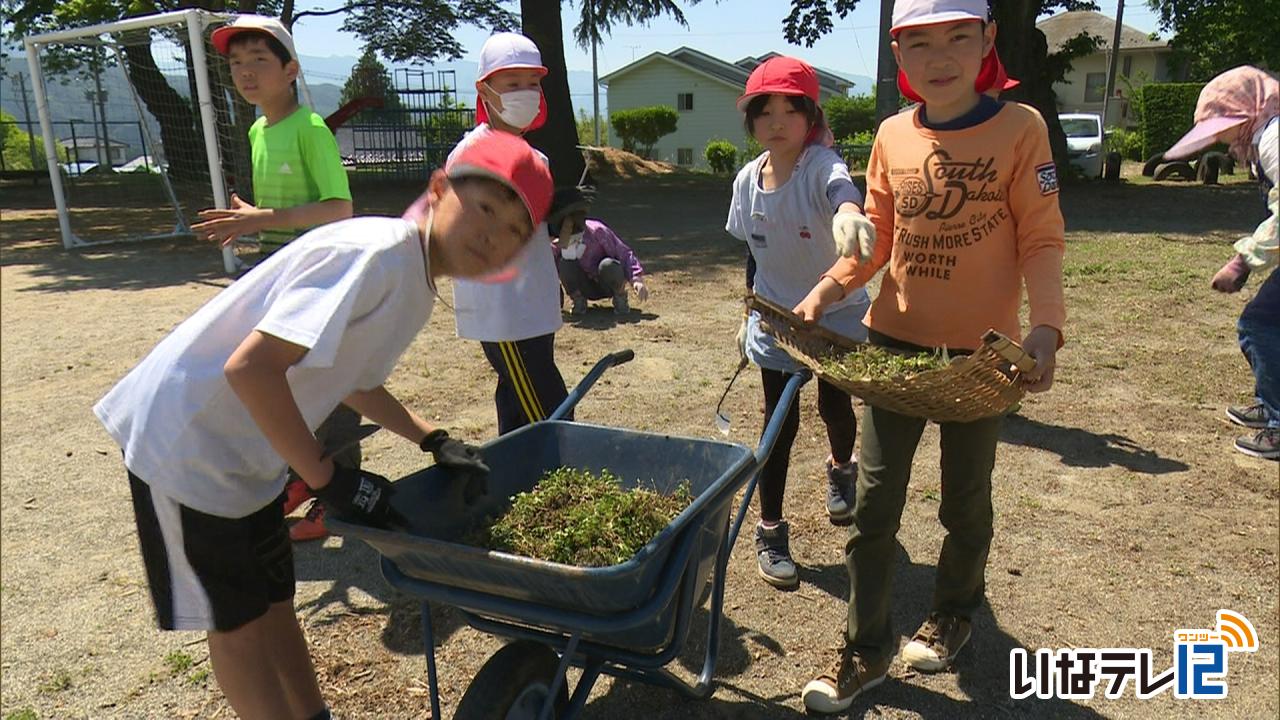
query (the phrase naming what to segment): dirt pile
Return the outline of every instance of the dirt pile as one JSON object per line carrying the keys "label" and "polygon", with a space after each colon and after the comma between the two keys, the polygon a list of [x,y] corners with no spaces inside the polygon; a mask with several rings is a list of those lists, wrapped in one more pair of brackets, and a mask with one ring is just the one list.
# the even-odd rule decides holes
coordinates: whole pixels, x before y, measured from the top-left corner
{"label": "dirt pile", "polygon": [[616,148],[606,147],[589,147],[584,149],[590,173],[594,178],[632,178],[636,177],[669,174],[675,172],[677,168],[672,164],[658,161],[648,160],[631,153]]}

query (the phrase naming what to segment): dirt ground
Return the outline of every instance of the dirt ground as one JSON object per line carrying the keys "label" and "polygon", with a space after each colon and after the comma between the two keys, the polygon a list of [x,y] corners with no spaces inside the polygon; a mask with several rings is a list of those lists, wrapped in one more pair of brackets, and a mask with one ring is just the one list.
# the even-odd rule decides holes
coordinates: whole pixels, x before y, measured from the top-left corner
{"label": "dirt ground", "polygon": [[[1234,321],[1251,291],[1228,297],[1208,291],[1208,278],[1230,254],[1228,243],[1258,221],[1262,206],[1255,187],[1130,184],[1069,186],[1062,195],[1069,228],[1066,276],[1070,324],[1053,391],[1029,399],[1005,427],[995,474],[996,533],[987,571],[987,605],[975,619],[975,636],[950,673],[924,676],[895,663],[890,681],[854,704],[847,718],[1275,718],[1280,711],[1280,606],[1277,602],[1280,484],[1278,465],[1235,454],[1222,407],[1248,398],[1252,380],[1235,343]],[[2,308],[0,540],[0,712],[6,718],[230,718],[215,686],[201,635],[155,631],[119,452],[89,411],[92,404],[170,329],[227,284],[216,251],[192,242],[151,242],[62,251],[47,187],[0,187],[0,304]],[[566,325],[556,341],[560,367],[571,384],[604,352],[633,347],[636,361],[611,371],[578,407],[580,421],[714,438],[713,408],[737,360],[732,346],[742,286],[743,249],[721,231],[730,193],[727,179],[674,173],[605,183],[595,211],[632,243],[651,275],[652,298],[629,317],[617,319],[605,305]],[[702,702],[625,680],[599,682],[584,718],[795,718],[804,714],[798,690],[834,657],[848,593],[842,553],[846,530],[829,525],[822,510],[823,430],[807,387],[786,506],[802,581],[798,592],[775,592],[756,577],[750,537],[740,538],[730,563],[716,693]],[[326,697],[341,718],[428,718],[417,604],[385,584],[370,547],[336,537],[297,548],[298,604]],[[1211,627],[1219,607],[1249,617],[1261,637],[1257,653],[1230,653],[1228,698],[1218,701],[1178,700],[1169,691],[1152,700],[1041,701],[1009,699],[1009,652],[1015,648],[1151,647],[1157,672],[1171,666],[1174,629]],[[466,438],[483,441],[494,433],[493,378],[476,344],[455,339],[450,310],[441,305],[389,383],[404,402]],[[896,630],[908,636],[927,612],[940,543],[937,429],[926,430],[902,525],[893,609]],[[470,628],[449,608],[434,611],[445,717],[500,640]],[[752,446],[761,426],[759,376],[745,372],[728,400],[734,441]],[[410,444],[379,433],[365,444],[366,467],[394,478],[420,468],[423,458]],[[357,191],[359,212],[395,212],[409,200],[403,188]],[[687,680],[699,669],[706,612],[699,611],[687,652],[670,667]],[[85,212],[105,223],[119,223],[126,196]]]}

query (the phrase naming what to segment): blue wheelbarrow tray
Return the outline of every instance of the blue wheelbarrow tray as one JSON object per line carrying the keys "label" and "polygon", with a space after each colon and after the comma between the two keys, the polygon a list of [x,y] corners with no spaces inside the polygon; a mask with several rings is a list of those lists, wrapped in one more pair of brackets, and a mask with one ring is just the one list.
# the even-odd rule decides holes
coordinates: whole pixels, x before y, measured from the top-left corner
{"label": "blue wheelbarrow tray", "polygon": [[[669,573],[685,574],[689,563],[697,562],[695,581],[705,585],[724,537],[734,496],[757,468],[751,448],[720,441],[688,438],[556,420],[534,424],[494,440],[481,449],[492,471],[487,480],[488,494],[468,505],[463,501],[463,483],[450,478],[445,469],[432,466],[396,481],[393,503],[409,522],[408,532],[377,529],[333,518],[326,521],[332,531],[366,541],[407,577],[563,611],[566,626],[546,629],[572,633],[574,615],[615,616],[642,607],[655,593]],[[532,489],[546,473],[564,466],[598,474],[607,470],[622,479],[624,487],[646,487],[668,495],[686,481],[694,498],[691,504],[628,561],[607,567],[577,567],[468,546],[464,540],[479,524],[508,510],[513,495]],[[582,633],[583,638],[618,647],[649,651],[672,642],[677,591],[664,607],[639,626],[618,627],[604,636]],[[493,608],[463,608],[486,617],[496,617]],[[515,612],[500,618],[520,625],[526,622]]]}

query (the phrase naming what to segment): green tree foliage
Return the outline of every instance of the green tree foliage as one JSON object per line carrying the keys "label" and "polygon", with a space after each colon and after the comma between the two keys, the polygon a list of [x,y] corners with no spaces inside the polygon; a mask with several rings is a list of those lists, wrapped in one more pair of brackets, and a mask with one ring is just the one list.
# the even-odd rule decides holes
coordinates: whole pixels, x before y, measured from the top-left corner
{"label": "green tree foliage", "polygon": [[1206,81],[1224,71],[1240,65],[1249,64],[1268,67],[1274,70],[1280,69],[1280,39],[1276,34],[1280,24],[1280,3],[1275,0],[1148,0],[1148,5],[1160,15],[1160,29],[1176,33],[1169,44],[1174,48],[1174,66],[1185,70],[1189,79]]}
{"label": "green tree foliage", "polygon": [[610,121],[616,134],[623,141],[623,149],[629,152],[635,152],[648,158],[654,146],[661,137],[675,132],[679,116],[674,107],[657,105],[613,112],[610,116]]}
{"label": "green tree foliage", "polygon": [[1150,157],[1169,148],[1193,126],[1195,108],[1203,83],[1156,83],[1142,86],[1139,91],[1141,114],[1142,151],[1143,157]]}
{"label": "green tree foliage", "polygon": [[861,132],[874,130],[875,126],[876,103],[874,95],[861,95],[863,96],[846,97],[838,96],[830,98],[823,104],[823,110],[828,124],[835,138],[843,140]]}
{"label": "green tree foliage", "polygon": [[[33,135],[26,132],[13,116],[5,112],[0,112],[0,154],[3,158],[3,169],[8,170],[44,170],[47,166],[43,141],[39,135]],[[59,160],[63,162],[67,161],[67,150],[59,145],[57,152]]]}
{"label": "green tree foliage", "polygon": [[391,122],[400,116],[403,106],[399,95],[396,91],[389,70],[378,59],[373,49],[367,47],[353,68],[341,91],[340,104],[344,105],[356,99],[368,97],[381,99],[383,104],[379,109],[363,113],[363,117],[374,122]]}
{"label": "green tree foliage", "polygon": [[[584,109],[579,109],[577,117],[577,127],[578,141],[580,145],[591,146],[596,146],[594,124],[591,115]],[[607,118],[602,117],[600,123],[600,145],[608,145],[609,139],[609,126]]]}
{"label": "green tree foliage", "polygon": [[712,139],[706,146],[704,150],[704,156],[713,172],[720,173],[728,173],[735,170],[738,150],[734,144],[726,140],[720,139]]}

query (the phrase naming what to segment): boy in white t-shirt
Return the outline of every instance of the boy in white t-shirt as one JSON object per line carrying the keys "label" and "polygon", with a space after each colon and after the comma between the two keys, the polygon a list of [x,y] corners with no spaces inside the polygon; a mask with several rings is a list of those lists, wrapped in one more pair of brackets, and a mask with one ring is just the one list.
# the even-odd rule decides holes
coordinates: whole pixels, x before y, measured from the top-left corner
{"label": "boy in white t-shirt", "polygon": [[[562,327],[560,282],[546,224],[537,227],[533,240],[513,265],[507,277],[454,282],[454,301],[457,336],[480,342],[485,356],[498,375],[495,401],[499,435],[546,418],[567,396],[566,386],[554,358],[555,333]],[[458,152],[476,139],[495,134],[523,135],[544,124],[548,111],[541,90],[541,78],[548,73],[535,42],[521,34],[506,32],[493,34],[482,47],[477,82],[477,127],[468,133],[453,152]]]}
{"label": "boy in white t-shirt", "polygon": [[477,449],[452,438],[403,406],[383,386],[401,354],[429,320],[440,276],[478,277],[507,265],[525,246],[549,207],[553,185],[545,164],[524,141],[512,135],[497,135],[476,141],[432,177],[424,197],[428,211],[418,223],[394,218],[357,218],[323,226],[290,243],[186,319],[96,405],[94,411],[124,451],[141,548],[160,628],[206,631],[215,677],[235,712],[242,718],[329,718],[293,607],[294,581],[292,551],[282,509],[286,467],[291,467],[334,512],[376,526],[400,520],[389,502],[394,486],[382,476],[332,464],[312,432],[339,402],[434,454],[436,462],[472,474],[488,471]]}

